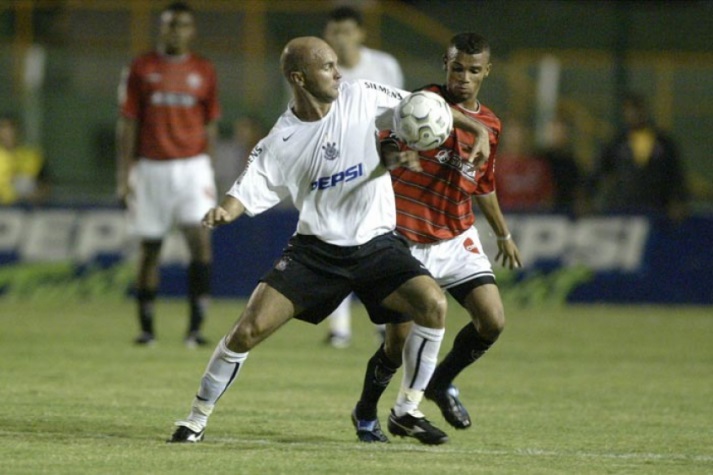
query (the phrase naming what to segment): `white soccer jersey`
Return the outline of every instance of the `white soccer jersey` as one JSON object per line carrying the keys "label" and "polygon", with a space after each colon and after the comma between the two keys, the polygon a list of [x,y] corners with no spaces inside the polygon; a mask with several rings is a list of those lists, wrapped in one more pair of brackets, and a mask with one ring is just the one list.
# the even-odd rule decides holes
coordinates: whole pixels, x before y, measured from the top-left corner
{"label": "white soccer jersey", "polygon": [[306,123],[297,118],[289,108],[278,120],[268,135],[256,145],[249,158],[246,168],[228,193],[245,205],[247,215],[256,215],[274,206],[289,196],[299,211],[297,234],[313,235],[325,242],[341,246],[360,245],[395,228],[395,204],[390,175],[380,162],[377,146],[375,118],[386,110],[395,107],[408,92],[369,81],[360,81],[341,83],[337,100],[333,102],[329,111],[321,120]]}
{"label": "white soccer jersey", "polygon": [[404,79],[401,68],[397,60],[389,54],[381,51],[371,49],[364,47],[360,47],[360,61],[354,68],[346,68],[340,65],[339,70],[342,75],[343,80],[357,80],[364,79],[373,81],[398,88],[403,88]]}

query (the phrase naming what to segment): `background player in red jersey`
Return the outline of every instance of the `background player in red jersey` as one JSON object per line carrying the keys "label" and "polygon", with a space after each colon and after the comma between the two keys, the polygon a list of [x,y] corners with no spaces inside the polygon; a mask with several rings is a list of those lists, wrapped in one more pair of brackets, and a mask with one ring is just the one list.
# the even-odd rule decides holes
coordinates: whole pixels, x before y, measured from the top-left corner
{"label": "background player in red jersey", "polygon": [[[485,255],[474,223],[475,219],[472,208],[473,196],[497,237],[499,253],[495,258],[510,269],[521,266],[519,251],[512,238],[498,204],[495,188],[495,158],[500,130],[500,119],[477,99],[480,88],[491,69],[489,44],[486,39],[476,33],[461,33],[452,38],[443,59],[446,72],[446,85],[430,85],[425,88],[443,96],[453,108],[489,126],[491,155],[487,162],[478,166],[466,160],[474,142],[472,136],[456,127],[444,144],[433,150],[420,152],[410,150],[392,135],[382,140],[382,158],[391,170],[397,210],[397,231],[408,239],[412,254],[421,261],[441,285],[468,311],[472,318],[455,337],[453,348],[436,369],[425,392],[426,398],[436,402],[448,422],[456,428],[468,428],[471,424],[469,414],[458,399],[458,391],[451,383],[461,371],[482,356],[498,338],[505,325],[504,309],[489,260]],[[387,354],[382,346],[368,362],[362,395],[352,415],[359,439],[366,442],[382,442],[386,440],[381,431],[377,432],[377,401],[401,362],[394,359],[395,352]],[[387,324],[387,339],[400,339],[408,323],[397,325]]]}
{"label": "background player in red jersey", "polygon": [[216,121],[220,114],[215,70],[211,62],[190,52],[190,44],[195,35],[194,13],[184,2],[175,2],[163,10],[160,16],[160,35],[156,51],[147,53],[134,60],[128,73],[123,76],[119,97],[121,113],[117,126],[118,157],[117,184],[118,197],[128,205],[132,229],[142,240],[136,290],[141,333],[134,341],[138,344],[154,343],[153,308],[159,282],[159,256],[163,240],[174,225],[179,226],[188,243],[191,259],[188,271],[188,289],[190,304],[190,322],[185,342],[189,346],[206,344],[200,332],[210,285],[211,247],[209,231],[201,226],[202,217],[216,202],[214,175],[210,157],[217,135]]}

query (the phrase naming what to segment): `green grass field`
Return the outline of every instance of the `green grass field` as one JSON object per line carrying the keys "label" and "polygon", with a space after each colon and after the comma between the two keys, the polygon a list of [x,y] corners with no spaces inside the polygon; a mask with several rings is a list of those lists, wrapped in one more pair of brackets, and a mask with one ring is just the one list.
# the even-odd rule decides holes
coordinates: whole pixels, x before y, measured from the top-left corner
{"label": "green grass field", "polygon": [[[508,327],[496,346],[457,380],[464,401],[475,418],[474,428],[457,432],[446,425],[434,404],[425,400],[421,410],[452,437],[447,445],[426,448],[413,440],[392,438],[392,443],[375,446],[357,442],[348,417],[360,390],[365,363],[376,347],[376,337],[360,307],[355,308],[355,343],[347,350],[335,350],[321,344],[327,326],[314,327],[293,321],[252,353],[238,381],[219,403],[201,445],[166,445],[174,421],[185,416],[212,349],[187,350],[181,342],[187,312],[182,301],[162,301],[157,308],[158,345],[140,349],[129,344],[136,331],[133,304],[129,301],[20,303],[0,300],[0,474],[228,473],[237,474],[291,473],[390,474],[621,474],[713,474],[713,309],[698,307],[648,307],[584,306],[529,308],[508,307]],[[226,331],[243,306],[242,301],[214,301],[205,331],[214,343]],[[467,318],[456,304],[451,305],[444,353]],[[382,424],[397,393],[400,372],[383,398],[380,410]]]}

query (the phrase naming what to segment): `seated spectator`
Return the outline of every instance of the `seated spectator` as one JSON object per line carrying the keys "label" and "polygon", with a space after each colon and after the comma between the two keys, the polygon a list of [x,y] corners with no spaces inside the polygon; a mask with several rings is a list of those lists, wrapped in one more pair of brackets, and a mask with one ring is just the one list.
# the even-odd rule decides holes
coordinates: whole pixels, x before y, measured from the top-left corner
{"label": "seated spectator", "polygon": [[499,204],[504,211],[517,212],[529,212],[550,211],[554,194],[554,183],[549,164],[531,151],[529,132],[521,122],[512,119],[503,123],[496,161],[496,186]]}
{"label": "seated spectator", "polygon": [[0,117],[0,204],[24,203],[29,204],[40,204],[48,198],[50,189],[47,168],[42,153],[38,148],[22,143],[17,120],[9,114],[5,114]]}
{"label": "seated spectator", "polygon": [[615,212],[663,213],[673,220],[681,220],[687,213],[688,191],[682,164],[676,144],[669,136],[655,126],[650,117],[644,98],[635,94],[630,94],[622,101],[621,110],[624,127],[620,134],[606,147],[601,155],[594,177],[595,193],[603,212]]}

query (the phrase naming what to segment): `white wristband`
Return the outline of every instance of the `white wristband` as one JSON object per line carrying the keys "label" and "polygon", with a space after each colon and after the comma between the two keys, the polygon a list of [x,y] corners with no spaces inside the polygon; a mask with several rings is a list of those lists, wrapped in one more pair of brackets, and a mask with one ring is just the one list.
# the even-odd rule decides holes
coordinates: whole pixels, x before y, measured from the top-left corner
{"label": "white wristband", "polygon": [[506,236],[502,237],[498,236],[497,239],[497,241],[507,241],[512,239],[512,237],[511,233],[508,233]]}

